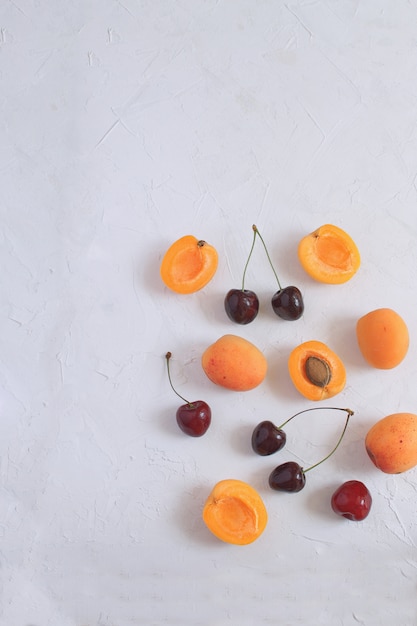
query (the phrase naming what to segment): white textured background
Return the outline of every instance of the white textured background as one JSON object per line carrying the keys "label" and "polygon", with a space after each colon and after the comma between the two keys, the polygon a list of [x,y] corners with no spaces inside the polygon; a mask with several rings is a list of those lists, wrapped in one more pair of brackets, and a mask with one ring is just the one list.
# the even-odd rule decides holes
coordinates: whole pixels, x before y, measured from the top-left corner
{"label": "white textured background", "polygon": [[[417,624],[417,472],[391,477],[376,471],[365,454],[362,440],[369,426],[383,415],[400,410],[417,412],[417,184],[417,3],[413,0],[0,0],[0,309],[0,626],[248,625],[413,626]],[[340,431],[343,415],[316,412],[287,426],[288,444],[277,458],[257,458],[250,449],[250,433],[262,418],[280,422],[310,404],[293,389],[285,365],[290,348],[310,338],[326,342],[343,358],[349,375],[344,393],[327,403],[353,408],[355,415],[339,453],[310,475],[300,494],[277,494],[267,488],[268,473],[281,461],[297,458],[306,466],[324,456]],[[214,483],[229,476],[248,481],[262,493],[269,512],[269,526],[258,541],[247,547],[228,546],[214,539],[201,521],[201,508]],[[301,287],[307,308],[300,322],[284,322],[275,317],[268,304],[277,284],[258,243],[246,281],[260,296],[262,310],[253,325],[239,328],[227,320],[222,299],[229,288],[238,287],[251,240],[253,222],[264,235],[282,283]],[[266,381],[254,391],[241,394],[215,388],[203,375],[199,359],[204,348],[228,331],[249,338],[263,350],[271,365]],[[319,285],[308,278],[295,258],[298,239],[328,221],[350,232],[362,253],[362,266],[355,278],[344,286]],[[365,366],[356,344],[354,330],[357,317],[378,306],[394,307],[410,326],[411,346],[406,360],[395,370],[380,373]],[[215,278],[201,293],[180,297],[166,290],[159,279],[160,258],[171,243],[186,233],[205,239],[217,247],[221,261]],[[167,383],[164,354],[173,351],[172,374],[179,391],[191,399],[204,398],[213,409],[213,425],[203,439],[186,438],[174,423],[178,400]],[[329,496],[339,483],[354,478],[365,481],[375,500],[370,516],[359,525],[337,517],[330,511]]]}

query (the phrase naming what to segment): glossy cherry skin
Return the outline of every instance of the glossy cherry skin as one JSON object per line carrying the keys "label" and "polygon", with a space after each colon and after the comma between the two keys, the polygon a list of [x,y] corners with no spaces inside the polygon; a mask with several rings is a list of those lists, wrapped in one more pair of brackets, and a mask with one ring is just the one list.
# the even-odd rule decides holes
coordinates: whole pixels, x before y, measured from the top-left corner
{"label": "glossy cherry skin", "polygon": [[271,421],[266,420],[259,423],[255,428],[252,434],[252,440],[251,440],[253,451],[262,456],[268,456],[278,451],[285,446],[286,440],[286,433],[282,430],[274,425]]}
{"label": "glossy cherry skin", "polygon": [[259,309],[259,301],[257,295],[252,291],[244,289],[232,289],[226,294],[224,302],[225,310],[229,319],[239,324],[244,325],[253,321],[257,316]]}
{"label": "glossy cherry skin", "polygon": [[299,492],[304,488],[306,481],[305,473],[302,468],[298,463],[290,461],[277,466],[271,473],[269,477],[269,485],[273,490],[291,492]]}
{"label": "glossy cherry skin", "polygon": [[351,480],[342,484],[333,494],[331,500],[331,505],[334,512],[339,515],[353,521],[361,521],[367,517],[370,511],[372,504],[372,498],[370,493],[366,486],[361,481]]}
{"label": "glossy cherry skin", "polygon": [[301,292],[296,286],[288,286],[276,292],[272,298],[271,302],[274,312],[280,317],[285,320],[294,321],[299,319],[302,315],[304,311],[304,304]]}
{"label": "glossy cherry skin", "polygon": [[180,406],[176,413],[177,424],[182,431],[188,435],[194,437],[199,437],[205,434],[211,423],[211,410],[206,402],[199,400],[200,401],[191,402]]}

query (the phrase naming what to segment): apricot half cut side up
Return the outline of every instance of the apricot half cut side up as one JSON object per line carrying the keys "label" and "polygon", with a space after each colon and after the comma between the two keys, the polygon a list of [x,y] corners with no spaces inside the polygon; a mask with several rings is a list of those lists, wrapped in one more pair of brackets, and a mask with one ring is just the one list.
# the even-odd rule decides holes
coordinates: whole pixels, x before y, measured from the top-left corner
{"label": "apricot half cut side up", "polygon": [[252,486],[245,482],[235,479],[225,479],[216,484],[209,495],[203,509],[203,520],[210,531],[219,539],[229,544],[246,545],[255,541],[263,532],[266,526],[268,517],[266,508],[260,495]]}
{"label": "apricot half cut side up", "polygon": [[338,356],[325,344],[319,341],[313,340],[302,343],[289,354],[288,367],[291,380],[298,391],[306,398],[313,401],[318,401],[333,397],[343,390],[346,383],[346,372],[344,364]]}
{"label": "apricot half cut side up", "polygon": [[302,239],[298,246],[298,256],[303,269],[316,281],[329,284],[341,284],[350,280],[360,267],[360,254],[356,245],[348,233],[336,226],[329,224],[325,224]]}
{"label": "apricot half cut side up", "polygon": [[166,286],[177,293],[184,294],[188,294],[193,293],[203,288],[213,278],[218,266],[218,255],[217,251],[214,247],[203,240],[199,240],[195,237],[191,235],[186,235],[173,243],[166,252],[162,260],[160,271],[161,278]]}

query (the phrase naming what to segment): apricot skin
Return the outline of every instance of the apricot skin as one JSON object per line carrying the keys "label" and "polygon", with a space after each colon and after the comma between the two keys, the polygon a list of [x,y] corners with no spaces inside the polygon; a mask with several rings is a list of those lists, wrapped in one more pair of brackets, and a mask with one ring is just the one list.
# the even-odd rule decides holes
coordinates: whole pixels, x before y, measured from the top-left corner
{"label": "apricot skin", "polygon": [[246,545],[255,541],[263,532],[267,524],[268,517],[266,508],[260,495],[253,487],[242,481],[234,479],[225,479],[216,484],[209,495],[204,506],[202,517],[209,530],[219,539],[229,544]]}
{"label": "apricot skin", "polygon": [[357,321],[356,330],[357,339],[359,348],[365,360],[372,366],[379,369],[391,369],[399,365],[405,357],[407,353],[409,345],[409,335],[407,325],[400,315],[391,309],[387,308],[380,308],[366,314]]}
{"label": "apricot skin", "polygon": [[202,366],[205,373],[212,382],[225,388],[236,391],[247,391],[253,389],[264,381],[267,371],[267,361],[264,355],[254,344],[239,336],[228,334],[223,336],[205,350],[202,356]]}
{"label": "apricot skin", "polygon": [[367,433],[365,440],[365,448],[371,460],[375,466],[383,472],[389,474],[395,474],[402,473],[413,468],[417,465],[417,415],[410,413],[397,413],[386,416],[374,424]]}

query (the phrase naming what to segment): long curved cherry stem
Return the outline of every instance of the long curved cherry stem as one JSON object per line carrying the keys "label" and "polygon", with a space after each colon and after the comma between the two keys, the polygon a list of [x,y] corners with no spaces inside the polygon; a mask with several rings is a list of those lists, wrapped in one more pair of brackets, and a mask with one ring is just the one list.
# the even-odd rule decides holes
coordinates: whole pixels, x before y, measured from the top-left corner
{"label": "long curved cherry stem", "polygon": [[351,409],[347,408],[343,408],[330,406],[322,406],[320,407],[313,407],[300,411],[293,415],[289,418],[282,424],[277,428],[281,429],[284,428],[291,420],[300,415],[311,411],[320,410],[331,410],[342,411],[347,412],[351,417],[354,413]]}
{"label": "long curved cherry stem", "polygon": [[306,469],[303,469],[304,474],[309,471],[315,468],[326,461],[329,458],[334,454],[339,446],[343,438],[347,428],[350,417],[353,415],[353,411],[349,409],[345,409],[347,412],[347,416],[345,424],[342,432],[337,443],[331,452],[318,462]]}
{"label": "long curved cherry stem", "polygon": [[252,227],[254,231],[255,235],[258,235],[262,243],[267,257],[269,262],[277,281],[279,289],[280,290],[282,289],[281,284],[278,277],[268,251],[267,247],[263,238],[256,226],[257,225],[253,225]]}
{"label": "long curved cherry stem", "polygon": [[242,291],[244,291],[244,287],[245,279],[247,268],[249,264],[255,244],[257,231],[256,233],[256,227],[252,230],[254,230],[254,232],[252,244],[246,263],[244,269],[242,279]]}
{"label": "long curved cherry stem", "polygon": [[169,362],[172,355],[172,353],[167,351],[166,356],[167,370],[169,382],[171,387],[175,394],[187,404],[192,407],[192,403],[178,393],[174,387],[171,379],[170,368]]}

